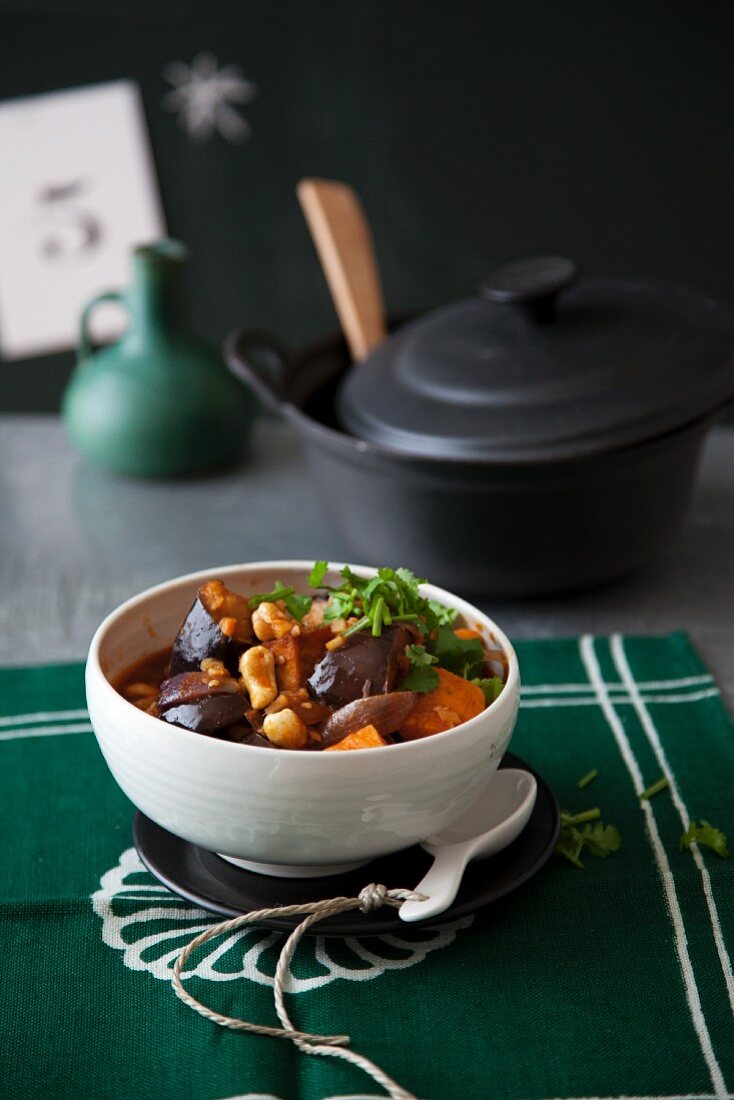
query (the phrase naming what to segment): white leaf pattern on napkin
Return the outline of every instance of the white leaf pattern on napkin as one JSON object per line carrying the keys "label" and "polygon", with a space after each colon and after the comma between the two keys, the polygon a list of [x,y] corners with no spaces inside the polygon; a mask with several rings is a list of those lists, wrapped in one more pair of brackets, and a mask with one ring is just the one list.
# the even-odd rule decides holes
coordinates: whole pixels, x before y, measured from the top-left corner
{"label": "white leaf pattern on napkin", "polygon": [[[133,847],[123,851],[118,864],[102,876],[99,889],[91,896],[93,910],[102,919],[102,939],[108,946],[121,951],[124,965],[131,970],[146,971],[157,979],[170,980],[174,962],[188,941],[221,919],[178,898],[153,878],[143,865]],[[309,937],[303,940],[288,976],[286,988],[289,993],[303,993],[337,980],[362,981],[374,979],[387,971],[408,968],[422,961],[431,951],[450,945],[460,930],[469,926],[474,919],[471,915],[436,929],[413,928],[404,935],[389,935],[360,938]],[[183,973],[183,977],[195,976],[217,982],[243,978],[272,988],[276,959],[284,934],[264,928],[245,928],[197,951],[195,966]]]}

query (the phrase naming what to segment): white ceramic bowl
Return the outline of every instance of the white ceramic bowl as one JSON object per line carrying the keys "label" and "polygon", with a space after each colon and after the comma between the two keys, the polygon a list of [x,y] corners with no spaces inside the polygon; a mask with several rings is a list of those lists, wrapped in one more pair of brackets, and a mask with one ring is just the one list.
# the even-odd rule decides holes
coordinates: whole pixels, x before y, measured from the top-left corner
{"label": "white ceramic bowl", "polygon": [[[148,590],[121,605],[104,620],[92,640],[86,667],[86,690],[91,723],[110,770],[125,794],[149,818],[179,837],[272,874],[332,873],[411,845],[441,830],[456,819],[498,764],[509,743],[517,715],[520,685],[516,654],[503,632],[475,607],[441,589],[427,585],[423,593],[451,607],[508,656],[509,676],[500,697],[477,717],[447,732],[384,748],[327,753],[272,750],[217,740],[168,724],[137,709],[114,690],[111,683],[134,662],[169,646],[201,583],[215,576],[241,594],[270,590],[277,579],[305,592],[312,562],[284,561],[246,564],[215,569],[178,578]],[[353,567],[361,576],[372,576],[374,569]],[[333,584],[340,565],[332,565]]]}

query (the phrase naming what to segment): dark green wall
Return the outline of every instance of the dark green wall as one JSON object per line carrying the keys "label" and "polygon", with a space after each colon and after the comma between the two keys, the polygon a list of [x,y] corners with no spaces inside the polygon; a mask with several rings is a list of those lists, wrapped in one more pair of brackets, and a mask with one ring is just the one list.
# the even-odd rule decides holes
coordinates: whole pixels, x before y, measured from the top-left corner
{"label": "dark green wall", "polygon": [[[731,256],[733,4],[699,0],[682,3],[606,0],[509,0],[505,3],[438,0],[321,0],[310,3],[181,4],[163,14],[121,14],[119,1],[101,15],[7,10],[0,15],[0,98],[125,77],[140,81],[170,232],[191,245],[190,286],[192,311],[199,329],[218,341],[236,324],[257,324],[297,342],[334,327],[334,316],[292,188],[307,173],[342,178],[357,185],[373,223],[390,308],[398,312],[467,294],[492,263],[543,251],[569,253],[590,273],[668,277],[734,302],[734,267]],[[240,66],[261,88],[257,101],[243,109],[253,128],[250,141],[235,147],[218,137],[200,147],[190,143],[160,102],[167,88],[161,69],[172,59],[190,60],[203,49]],[[0,409],[55,409],[72,357],[58,356],[1,367]]]}

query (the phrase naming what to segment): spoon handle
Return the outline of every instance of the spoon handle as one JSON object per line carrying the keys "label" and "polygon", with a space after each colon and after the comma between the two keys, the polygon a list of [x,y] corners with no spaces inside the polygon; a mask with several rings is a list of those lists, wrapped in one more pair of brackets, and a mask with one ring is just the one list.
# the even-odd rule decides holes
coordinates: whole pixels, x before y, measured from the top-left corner
{"label": "spoon handle", "polygon": [[386,335],[383,298],[371,235],[365,214],[356,192],[350,187],[338,181],[304,178],[297,186],[298,199],[312,235],[353,360],[362,360]]}
{"label": "spoon handle", "polygon": [[427,901],[405,901],[398,911],[400,919],[407,922],[421,921],[444,912],[453,902],[458,891],[469,856],[468,845],[462,843],[444,847],[438,850],[432,865],[426,874],[416,887],[415,892],[427,895]]}

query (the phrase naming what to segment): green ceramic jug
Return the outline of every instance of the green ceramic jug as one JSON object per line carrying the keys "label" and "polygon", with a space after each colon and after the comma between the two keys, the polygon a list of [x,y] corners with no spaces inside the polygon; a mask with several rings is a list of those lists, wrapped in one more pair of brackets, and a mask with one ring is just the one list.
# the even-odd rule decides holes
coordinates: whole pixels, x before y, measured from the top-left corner
{"label": "green ceramic jug", "polygon": [[[172,476],[203,472],[233,460],[243,448],[252,408],[245,389],[231,377],[217,351],[194,336],[186,325],[179,294],[180,271],[188,253],[185,246],[173,240],[161,240],[133,250],[133,283],[127,290],[102,293],[87,304],[81,316],[78,361],[63,398],[62,415],[73,443],[89,461],[118,473],[143,477]],[[101,301],[120,301],[130,314],[130,324],[119,342],[93,351],[88,328],[90,314]]]}

